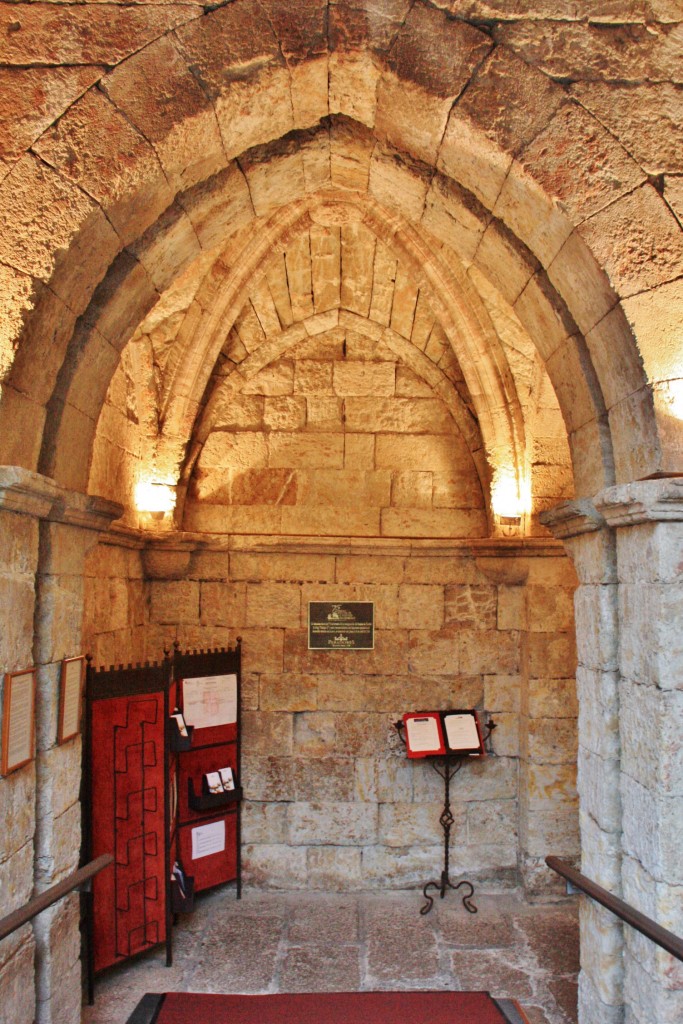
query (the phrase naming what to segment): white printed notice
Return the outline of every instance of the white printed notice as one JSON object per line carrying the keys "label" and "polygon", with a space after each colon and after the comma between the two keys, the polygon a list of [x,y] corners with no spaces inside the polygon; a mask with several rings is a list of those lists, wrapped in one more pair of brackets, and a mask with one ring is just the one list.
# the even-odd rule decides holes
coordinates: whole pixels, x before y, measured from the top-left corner
{"label": "white printed notice", "polygon": [[218,726],[235,723],[237,716],[237,675],[232,674],[216,676],[187,678],[183,680],[183,714],[186,723],[198,729]]}
{"label": "white printed notice", "polygon": [[411,717],[406,724],[408,742],[411,752],[423,752],[436,751],[443,747],[439,727],[439,722],[436,716],[431,715],[423,717]]}
{"label": "white printed notice", "polygon": [[221,852],[225,850],[225,820],[196,827],[192,830],[192,859],[195,860]]}
{"label": "white printed notice", "polygon": [[447,714],[445,718],[446,737],[449,749],[454,751],[479,749],[480,742],[475,719],[472,714]]}

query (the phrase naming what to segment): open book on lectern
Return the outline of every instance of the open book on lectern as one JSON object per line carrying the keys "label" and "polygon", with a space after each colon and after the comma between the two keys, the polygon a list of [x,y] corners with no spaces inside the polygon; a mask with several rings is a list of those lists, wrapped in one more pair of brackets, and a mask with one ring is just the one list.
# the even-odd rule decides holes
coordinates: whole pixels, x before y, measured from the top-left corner
{"label": "open book on lectern", "polygon": [[403,719],[408,757],[417,758],[453,754],[474,757],[485,757],[485,751],[481,728],[477,711],[473,709],[443,711],[413,712],[404,714]]}

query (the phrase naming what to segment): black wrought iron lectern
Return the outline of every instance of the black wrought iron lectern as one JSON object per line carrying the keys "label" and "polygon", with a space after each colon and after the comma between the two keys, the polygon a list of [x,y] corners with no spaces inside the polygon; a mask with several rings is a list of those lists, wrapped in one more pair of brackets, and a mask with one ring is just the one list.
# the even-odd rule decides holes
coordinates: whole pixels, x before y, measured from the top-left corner
{"label": "black wrought iron lectern", "polygon": [[[468,754],[458,753],[445,753],[443,754],[429,755],[424,758],[444,781],[444,805],[439,820],[444,836],[444,862],[439,881],[428,881],[423,888],[423,894],[426,902],[420,910],[420,915],[426,915],[432,908],[436,893],[443,899],[448,889],[456,891],[466,886],[462,899],[463,907],[473,915],[479,911],[472,901],[474,887],[469,880],[463,879],[456,883],[451,881],[449,861],[450,849],[450,833],[455,820],[451,810],[450,795],[450,782],[460,770],[464,762],[470,759]],[[404,722],[400,719],[394,725],[401,740],[405,745]],[[496,725],[490,718],[487,723],[484,741],[488,740]],[[434,892],[434,896],[430,895],[430,890]]]}

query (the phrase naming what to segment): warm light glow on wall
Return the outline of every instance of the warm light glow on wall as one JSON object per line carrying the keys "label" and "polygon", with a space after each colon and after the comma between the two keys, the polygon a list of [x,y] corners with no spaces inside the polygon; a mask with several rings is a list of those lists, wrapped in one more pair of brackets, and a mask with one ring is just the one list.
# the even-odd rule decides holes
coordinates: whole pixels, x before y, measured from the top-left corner
{"label": "warm light glow on wall", "polygon": [[491,504],[493,513],[498,516],[509,518],[520,518],[531,511],[531,490],[529,481],[518,479],[516,473],[512,470],[500,469],[495,472],[491,490]]}
{"label": "warm light glow on wall", "polygon": [[164,514],[171,512],[175,508],[176,497],[174,488],[166,484],[142,480],[135,487],[135,505],[139,512],[160,513]]}
{"label": "warm light glow on wall", "polygon": [[666,382],[666,387],[664,393],[664,400],[669,414],[679,420],[683,421],[683,379],[677,379]]}

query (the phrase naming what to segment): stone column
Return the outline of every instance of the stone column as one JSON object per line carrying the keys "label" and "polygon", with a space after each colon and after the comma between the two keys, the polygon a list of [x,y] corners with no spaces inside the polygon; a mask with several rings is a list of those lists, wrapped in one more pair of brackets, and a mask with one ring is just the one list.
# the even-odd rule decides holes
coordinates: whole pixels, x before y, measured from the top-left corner
{"label": "stone column", "polygon": [[[623,899],[680,936],[683,932],[683,482],[676,478],[638,482],[611,488],[600,493],[595,503],[616,533],[619,592],[619,691],[621,759],[620,788],[623,827],[621,872]],[[683,966],[634,930],[625,927],[624,988],[628,1024],[672,1024],[683,1020]]]}
{"label": "stone column", "polygon": [[[82,654],[81,641],[83,618],[84,566],[87,554],[98,542],[99,533],[121,514],[120,506],[102,499],[62,491],[47,520],[40,523],[40,555],[36,590],[35,661],[38,668],[36,791],[35,886],[38,893],[63,878],[78,866],[81,846],[81,809],[79,800],[81,777],[81,736],[60,746],[56,746],[61,659]],[[36,1024],[70,1024],[80,1018],[81,990],[79,914],[79,897],[75,893],[35,919],[36,955]]]}
{"label": "stone column", "polygon": [[578,856],[579,846],[576,783],[576,697],[574,623],[572,597],[576,582],[572,566],[561,544],[547,538],[493,545],[486,555],[486,543],[477,543],[477,568],[497,586],[497,629],[514,631],[519,642],[518,679],[520,708],[514,724],[518,724],[519,748],[510,748],[507,717],[494,715],[501,729],[493,733],[494,751],[519,754],[519,869],[527,896],[537,899],[554,898],[565,891],[560,879],[545,864],[545,856],[551,853],[572,859]]}
{"label": "stone column", "polygon": [[[616,553],[614,535],[589,500],[563,504],[540,517],[556,537],[563,540],[573,560],[579,583],[574,599],[577,643],[577,689],[579,701],[579,730],[577,759],[582,872],[615,894],[621,896],[621,826],[618,643]],[[621,1024],[624,1020],[623,977],[623,931],[619,920],[586,897],[581,904],[581,972],[579,980],[579,1019],[582,1024]]]}
{"label": "stone column", "polygon": [[[0,600],[2,619],[0,629],[0,673],[24,669],[33,665],[33,629],[36,575],[39,545],[39,517],[48,514],[54,502],[55,486],[35,475],[10,467],[0,467]],[[35,813],[35,761],[0,780],[0,820],[3,824],[0,842],[0,904],[2,916],[24,905],[33,896]],[[30,923],[0,943],[0,1004],[2,1015],[16,1024],[32,1024],[35,1018],[34,939]],[[4,675],[0,674],[0,692],[3,687]]]}
{"label": "stone column", "polygon": [[[65,491],[46,478],[15,467],[0,467],[0,507],[14,511],[7,525],[10,575],[7,608],[12,610],[0,633],[13,647],[4,663],[24,667],[34,663],[37,669],[36,734],[36,760],[31,766],[0,782],[0,808],[9,800],[5,820],[13,821],[7,870],[8,884],[17,890],[12,904],[19,906],[78,867],[81,843],[79,791],[81,776],[81,738],[56,746],[61,658],[80,654],[83,613],[83,573],[85,557],[100,535],[122,511],[121,506],[103,499]],[[27,930],[26,943],[30,945],[30,969],[12,965],[9,993],[12,1020],[52,1024],[71,1024],[80,1019],[81,990],[78,896],[74,894],[40,915]],[[11,849],[23,841],[14,857]]]}

